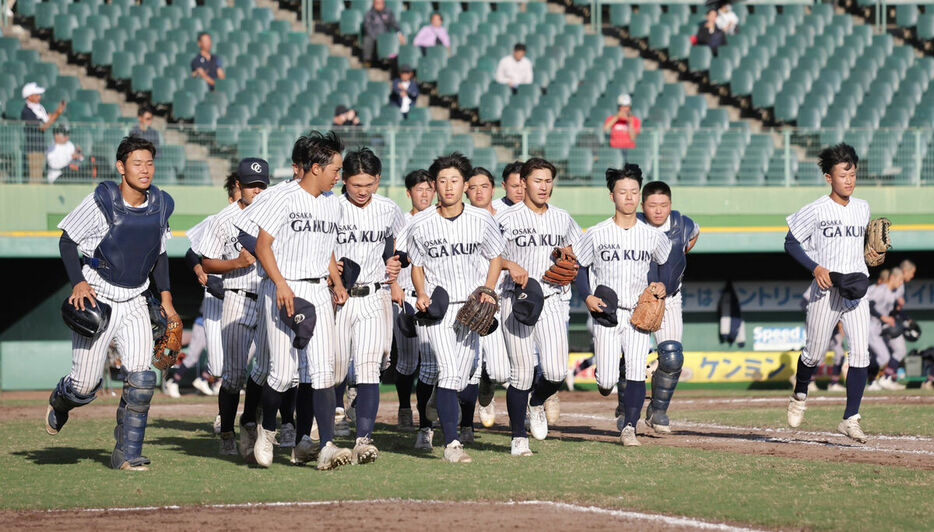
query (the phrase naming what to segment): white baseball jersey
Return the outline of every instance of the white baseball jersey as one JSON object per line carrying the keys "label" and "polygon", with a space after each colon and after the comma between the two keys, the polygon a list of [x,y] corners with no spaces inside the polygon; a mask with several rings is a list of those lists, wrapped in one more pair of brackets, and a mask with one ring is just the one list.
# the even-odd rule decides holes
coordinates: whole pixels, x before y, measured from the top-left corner
{"label": "white baseball jersey", "polygon": [[[241,213],[242,209],[238,201],[227,206],[214,216],[211,225],[205,233],[200,246],[200,254],[211,259],[230,260],[237,259],[240,255],[242,247],[238,240],[240,229],[235,226],[233,222]],[[258,293],[260,279],[254,263],[246,267],[234,269],[223,274],[223,285],[226,290],[244,290],[254,294]]]}
{"label": "white baseball jersey", "polygon": [[[68,233],[69,237],[76,243],[79,251],[86,257],[93,257],[95,250],[109,231],[109,226],[103,214],[97,205],[92,192],[86,196],[78,206],[72,211],[58,224],[58,228]],[[116,286],[107,282],[90,266],[84,264],[82,271],[85,279],[94,290],[98,296],[111,301],[127,301],[143,293],[149,286],[148,278],[140,286],[129,288]],[[160,247],[160,253],[165,252],[165,243],[172,235],[168,228],[163,235]],[[148,206],[148,196],[146,202],[134,208],[142,208]],[[131,207],[124,199],[125,206]]]}
{"label": "white baseball jersey", "polygon": [[212,214],[203,219],[203,220],[186,231],[186,236],[189,240],[191,249],[197,254],[202,255],[200,248],[201,244],[203,241],[204,235],[215,215]]}
{"label": "white baseball jersey", "polygon": [[405,226],[406,220],[400,208],[391,200],[381,195],[373,194],[369,203],[363,207],[356,206],[343,195],[339,199],[341,207],[341,218],[338,228],[335,256],[338,260],[345,256],[360,265],[360,272],[356,284],[368,284],[386,281],[386,268],[382,256],[387,238],[396,238]]}
{"label": "white baseball jersey", "polygon": [[[233,224],[237,229],[242,231],[255,238],[259,236],[259,229],[252,217],[256,209],[266,201],[272,200],[279,195],[290,191],[299,188],[299,180],[288,180],[268,188],[260,194],[254,197],[250,205],[240,211],[239,215],[235,216],[233,220]],[[266,277],[266,274],[258,260],[255,264],[257,274],[261,279]]]}
{"label": "white baseball jersey", "polygon": [[498,214],[502,211],[516,204],[509,202],[505,196],[504,197],[496,199],[491,202],[491,206]]}
{"label": "white baseball jersey", "polygon": [[665,234],[643,222],[637,220],[633,227],[625,229],[617,225],[612,217],[585,231],[577,245],[573,249],[582,267],[591,267],[590,274],[591,288],[602,284],[614,290],[618,297],[619,307],[623,309],[633,309],[640,295],[647,285],[647,276],[651,262],[662,264],[666,262],[671,249],[671,242]]}
{"label": "white baseball jersey", "polygon": [[790,232],[805,250],[810,258],[828,270],[845,274],[857,272],[869,275],[864,256],[864,243],[865,231],[870,218],[870,208],[866,201],[851,197],[847,205],[841,205],[825,195],[786,218]]}
{"label": "white baseball jersey", "polygon": [[328,265],[336,243],[336,234],[341,214],[341,207],[338,199],[332,192],[325,192],[316,197],[299,187],[281,193],[257,206],[250,219],[274,238],[272,248],[279,270],[285,279],[292,280],[323,278],[328,275]]}
{"label": "white baseball jersey", "polygon": [[[873,305],[874,309],[879,315],[884,316],[890,315],[894,308],[898,297],[897,290],[892,290],[885,284],[873,284],[868,288],[865,299]],[[879,318],[873,317],[871,319],[873,325],[880,326],[882,322]]]}
{"label": "white baseball jersey", "polygon": [[[575,245],[581,237],[581,229],[568,212],[551,204],[543,214],[537,214],[524,203],[519,203],[498,212],[495,218],[506,242],[503,257],[516,263],[528,271],[529,277],[540,280],[544,274],[553,263],[551,253],[554,248],[562,248]],[[570,296],[570,285],[561,287],[546,283],[541,283],[544,295],[560,294]],[[514,290],[515,284],[508,275],[504,284],[504,291]]]}
{"label": "white baseball jersey", "polygon": [[477,269],[475,255],[480,255],[489,261],[503,253],[505,242],[493,218],[488,211],[463,204],[463,213],[452,219],[444,219],[436,208],[429,208],[415,215],[413,221],[404,231],[399,248],[408,253],[413,264],[422,267],[425,273],[425,289],[429,295],[436,286],[442,286],[448,293],[450,302],[465,301],[474,290],[485,283],[487,272]]}

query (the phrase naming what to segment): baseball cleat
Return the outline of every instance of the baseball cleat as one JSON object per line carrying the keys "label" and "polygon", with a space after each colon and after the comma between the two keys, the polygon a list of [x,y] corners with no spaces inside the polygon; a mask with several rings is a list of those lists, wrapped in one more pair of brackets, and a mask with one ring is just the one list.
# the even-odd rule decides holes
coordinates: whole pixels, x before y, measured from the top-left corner
{"label": "baseball cleat", "polygon": [[439,420],[438,414],[436,406],[436,392],[437,388],[436,386],[432,388],[432,392],[426,405],[426,419],[429,421],[434,422]]}
{"label": "baseball cleat", "polygon": [[906,389],[906,386],[897,382],[893,377],[887,375],[878,379],[879,384],[884,390],[893,391],[897,391]]}
{"label": "baseball cleat", "polygon": [[174,398],[180,398],[181,396],[179,389],[179,387],[177,383],[173,381],[166,381],[164,386],[165,392],[169,397]]}
{"label": "baseball cleat", "polygon": [[487,406],[479,406],[478,410],[479,412],[479,417],[482,425],[487,428],[492,427],[495,423],[495,399],[492,399]]}
{"label": "baseball cleat", "polygon": [[560,400],[557,393],[555,393],[546,400],[543,404],[548,424],[551,425],[555,424],[558,420],[560,415]]}
{"label": "baseball cleat", "polygon": [[536,406],[528,405],[527,416],[529,425],[529,429],[532,435],[535,439],[540,441],[545,440],[548,434],[548,421],[545,413],[545,409],[543,405]]}
{"label": "baseball cleat", "polygon": [[192,386],[200,392],[206,396],[210,396],[214,395],[213,391],[210,385],[206,380],[199,377],[192,382]]}
{"label": "baseball cleat", "polygon": [[219,455],[224,456],[235,456],[239,455],[236,443],[236,437],[233,431],[225,432],[220,433],[219,444]]}
{"label": "baseball cleat", "polygon": [[212,395],[216,396],[219,395],[220,390],[222,385],[222,379],[216,379],[211,387],[212,393]]}
{"label": "baseball cleat", "polygon": [[218,414],[215,418],[213,424],[213,431],[215,435],[219,435],[221,432],[221,421],[220,414]]}
{"label": "baseball cleat", "polygon": [[787,421],[790,427],[795,428],[799,427],[802,422],[806,408],[806,399],[798,399],[794,394],[790,400],[787,410]]}
{"label": "baseball cleat", "polygon": [[367,437],[357,437],[354,445],[351,462],[353,464],[363,464],[375,462],[378,457],[379,453],[377,448],[372,444],[372,440]]}
{"label": "baseball cleat", "polygon": [[529,443],[528,438],[513,438],[511,444],[511,456],[532,456],[533,454],[529,447]]}
{"label": "baseball cleat", "polygon": [[298,465],[300,466],[318,459],[319,449],[318,444],[315,444],[309,436],[304,435],[300,441],[299,441],[292,450],[290,461],[293,465]]}
{"label": "baseball cleat", "polygon": [[254,444],[253,455],[257,464],[261,467],[268,468],[271,464],[273,460],[273,453],[276,435],[275,431],[270,431],[260,427],[258,430],[258,435]]}
{"label": "baseball cleat", "polygon": [[645,424],[658,433],[671,433],[670,422],[666,414],[654,411],[650,403],[646,410],[646,415]]}
{"label": "baseball cleat", "polygon": [[56,435],[61,430],[68,418],[68,412],[62,413],[56,412],[53,407],[49,404],[47,411],[45,420],[47,433],[51,435]]}
{"label": "baseball cleat", "polygon": [[283,448],[291,448],[295,446],[296,432],[294,425],[291,423],[281,424],[280,431],[280,441],[279,446]]}
{"label": "baseball cleat", "polygon": [[840,384],[839,382],[834,382],[836,383],[831,383],[828,387],[827,391],[830,392],[845,392],[847,391],[845,386]]}
{"label": "baseball cleat", "polygon": [[472,426],[467,426],[465,427],[460,427],[459,434],[459,440],[464,444],[471,444],[475,443],[474,430]]}
{"label": "baseball cleat", "polygon": [[861,428],[859,421],[861,417],[858,413],[848,418],[841,421],[837,428],[838,432],[862,444],[864,444],[869,440]]}
{"label": "baseball cleat", "polygon": [[248,423],[244,425],[241,425],[240,436],[240,446],[239,450],[242,457],[249,463],[255,462],[254,451],[254,447],[257,437],[257,427],[256,423]]}
{"label": "baseball cleat", "polygon": [[432,450],[433,446],[432,442],[433,438],[433,430],[429,427],[423,427],[425,428],[420,428],[416,434],[416,440],[414,448],[418,450]]}
{"label": "baseball cleat", "polygon": [[349,449],[337,447],[334,443],[329,441],[325,445],[320,451],[318,458],[317,470],[330,470],[350,463],[352,458],[352,453]]}
{"label": "baseball cleat", "polygon": [[343,437],[351,435],[351,429],[343,408],[338,407],[335,412],[334,435]]}
{"label": "baseball cleat", "polygon": [[445,447],[443,456],[443,460],[452,463],[469,463],[473,461],[466,453],[460,441],[454,440]]}
{"label": "baseball cleat", "polygon": [[877,378],[877,379],[867,386],[866,390],[869,391],[878,392],[885,391],[885,389],[881,386],[880,382],[881,378]]}
{"label": "baseball cleat", "polygon": [[921,389],[926,390],[934,390],[934,381],[928,380],[921,384]]}
{"label": "baseball cleat", "polygon": [[636,432],[634,427],[630,425],[626,425],[622,430],[619,437],[620,441],[623,446],[639,446],[641,445],[636,437]]}
{"label": "baseball cleat", "polygon": [[490,405],[494,398],[495,390],[495,384],[488,378],[481,376],[478,389],[478,402],[481,408]]}
{"label": "baseball cleat", "polygon": [[413,432],[417,430],[414,424],[413,413],[411,408],[399,408],[397,420],[397,430],[404,432]]}

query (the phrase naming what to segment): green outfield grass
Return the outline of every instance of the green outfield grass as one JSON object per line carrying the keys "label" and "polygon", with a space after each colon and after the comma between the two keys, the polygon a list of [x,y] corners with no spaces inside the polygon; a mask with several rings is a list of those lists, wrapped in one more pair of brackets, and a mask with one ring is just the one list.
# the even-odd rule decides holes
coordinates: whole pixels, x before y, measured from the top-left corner
{"label": "green outfield grass", "polygon": [[[509,456],[509,436],[479,432],[478,444],[469,451],[475,463],[456,465],[441,462],[440,449],[421,455],[411,450],[413,434],[396,434],[379,424],[375,440],[384,453],[376,464],[323,472],[288,465],[286,452],[279,451],[270,470],[246,467],[235,460],[216,457],[217,440],[207,432],[209,421],[202,418],[152,419],[146,438],[145,454],[153,460],[152,471],[137,473],[113,471],[106,467],[112,446],[112,419],[74,419],[57,438],[46,435],[39,420],[0,422],[0,507],[7,509],[31,509],[316,500],[395,498],[458,500],[543,499],[778,527],[861,530],[930,528],[929,504],[934,498],[934,473],[899,467],[793,459],[651,445],[625,449],[617,444],[570,439],[532,442],[537,456],[522,460]],[[869,507],[869,500],[889,502]]]}

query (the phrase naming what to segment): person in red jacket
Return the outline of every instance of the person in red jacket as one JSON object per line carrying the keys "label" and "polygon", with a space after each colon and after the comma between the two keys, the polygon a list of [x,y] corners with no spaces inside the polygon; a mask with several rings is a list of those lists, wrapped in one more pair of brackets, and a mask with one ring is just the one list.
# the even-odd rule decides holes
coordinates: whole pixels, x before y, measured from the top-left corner
{"label": "person in red jacket", "polygon": [[611,147],[629,149],[636,147],[635,140],[641,129],[641,120],[633,114],[631,108],[632,100],[629,94],[621,94],[618,99],[618,110],[616,114],[608,116],[605,120],[603,128],[604,132],[608,132],[610,136],[609,141]]}

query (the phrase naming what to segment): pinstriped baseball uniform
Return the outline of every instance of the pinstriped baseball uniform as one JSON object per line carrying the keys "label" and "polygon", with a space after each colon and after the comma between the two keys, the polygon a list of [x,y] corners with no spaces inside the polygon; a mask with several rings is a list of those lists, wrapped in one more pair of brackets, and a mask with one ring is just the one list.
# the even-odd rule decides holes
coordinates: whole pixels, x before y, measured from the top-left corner
{"label": "pinstriped baseball uniform", "polygon": [[501,309],[501,321],[504,325],[504,337],[510,363],[510,385],[519,390],[528,390],[532,387],[537,349],[544,378],[552,383],[565,379],[568,366],[568,349],[567,322],[569,315],[570,286],[559,287],[540,280],[553,262],[551,258],[552,249],[576,245],[581,237],[581,228],[565,210],[549,204],[545,213],[537,214],[523,202],[497,212],[496,220],[506,242],[503,257],[526,269],[530,278],[539,280],[546,299],[540,318],[534,326],[525,325],[512,318],[516,284],[508,275],[503,284],[504,297]]}
{"label": "pinstriped baseball uniform", "polygon": [[438,387],[460,391],[467,385],[474,367],[476,354],[479,347],[478,334],[455,324],[455,316],[469,295],[486,281],[487,272],[477,268],[477,254],[489,261],[500,255],[505,245],[502,236],[489,212],[464,204],[462,213],[453,219],[443,219],[437,208],[431,207],[417,214],[403,233],[401,250],[408,252],[413,264],[424,268],[426,293],[430,296],[436,286],[441,286],[448,292],[450,304],[444,317],[440,322],[425,327],[426,336],[438,363]]}
{"label": "pinstriped baseball uniform", "polygon": [[604,285],[614,290],[618,297],[617,327],[607,327],[594,322],[594,344],[596,363],[596,379],[599,387],[605,390],[612,389],[619,379],[619,355],[621,347],[625,357],[626,380],[645,381],[646,360],[650,345],[649,334],[638,330],[630,324],[631,315],[640,295],[647,285],[647,276],[651,263],[663,264],[667,261],[671,248],[671,242],[665,234],[643,222],[637,221],[633,227],[626,229],[619,226],[610,218],[587,230],[574,250],[582,267],[590,267],[591,290],[598,285]]}
{"label": "pinstriped baseball uniform", "polygon": [[[221,377],[223,370],[223,353],[221,333],[221,318],[223,306],[223,300],[215,297],[205,288],[201,307],[201,311],[204,321],[203,326],[205,334],[208,357],[207,370],[213,377]],[[190,248],[199,255],[203,255],[200,247],[206,231],[215,215],[211,215],[185,232],[190,242]],[[220,277],[210,273],[209,276]]]}
{"label": "pinstriped baseball uniform", "polygon": [[[92,339],[72,332],[72,368],[69,375],[74,391],[83,396],[94,391],[102,377],[110,342],[114,340],[123,365],[128,372],[141,372],[150,370],[153,344],[152,328],[144,292],[149,286],[148,279],[139,286],[130,288],[116,286],[107,282],[93,269],[84,264],[82,271],[85,279],[95,292],[97,299],[111,305],[111,316],[106,330]],[[109,227],[103,214],[97,205],[92,192],[58,224],[58,228],[68,233],[82,255],[92,257],[95,250],[109,231]],[[167,228],[161,239],[160,253],[165,252],[165,241],[172,236]],[[148,200],[138,208],[147,206]]]}
{"label": "pinstriped baseball uniform", "polygon": [[[673,295],[669,295],[665,300],[665,310],[660,329],[653,334],[656,345],[666,341],[673,341],[682,342],[683,330],[682,298],[681,293],[682,283],[678,282],[678,292]],[[696,221],[692,220],[693,228],[685,245],[699,235],[700,228]],[[658,229],[664,233],[670,230],[671,224],[670,215]]]}
{"label": "pinstriped baseball uniform", "polygon": [[[386,238],[395,238],[406,225],[402,210],[392,201],[384,196],[373,194],[368,204],[362,207],[355,206],[344,194],[339,199],[341,210],[341,218],[338,229],[335,256],[339,259],[346,257],[360,265],[360,273],[355,282],[356,289],[367,289],[369,294],[351,297],[342,305],[338,306],[336,313],[337,344],[336,349],[335,382],[343,382],[352,359],[357,384],[378,384],[381,367],[390,347],[386,340],[391,337],[392,328],[391,315],[386,314],[390,304],[389,287],[382,284],[387,278],[386,267],[382,256]],[[347,286],[348,293],[352,293],[352,287]]]}
{"label": "pinstriped baseball uniform", "polygon": [[[418,379],[422,382],[433,385],[437,383],[437,366],[425,333],[425,326],[416,323],[416,338],[407,338],[398,328],[395,320],[401,310],[398,305],[394,305],[393,321],[394,325],[394,334],[397,350],[396,370],[402,375],[412,375],[417,367],[419,371]],[[417,298],[415,294],[411,275],[412,267],[402,268],[397,280],[405,295],[405,301],[415,308]],[[403,230],[398,236],[396,246],[401,250],[403,234],[414,219],[414,215],[406,211],[403,216],[404,224]]]}
{"label": "pinstriped baseball uniform", "polygon": [[[852,197],[846,206],[838,204],[828,196],[823,196],[786,218],[789,230],[811,259],[832,272],[869,274],[864,258],[864,240],[865,230],[870,218],[870,208],[866,201]],[[850,347],[849,367],[861,368],[868,366],[869,308],[865,297],[858,300],[849,300],[840,296],[836,287],[832,287],[828,290],[821,290],[814,280],[811,286],[806,319],[807,343],[800,357],[808,367],[816,366],[824,356],[837,323],[842,321],[845,335]]]}
{"label": "pinstriped baseball uniform", "polygon": [[[888,344],[891,350],[893,358],[900,362],[904,359],[907,354],[907,350],[906,341],[904,336],[899,336],[895,338],[888,338]],[[904,299],[905,295],[905,282],[902,285],[895,289],[894,294],[895,300]]]}
{"label": "pinstriped baseball uniform", "polygon": [[268,277],[262,281],[263,309],[269,352],[269,368],[267,384],[276,391],[283,392],[299,383],[311,383],[313,388],[324,389],[334,387],[335,338],[333,305],[326,280],[329,262],[333,255],[341,209],[339,200],[329,191],[315,197],[300,187],[294,187],[260,204],[251,215],[251,220],[273,237],[272,250],[279,270],[296,297],[302,298],[315,305],[316,321],[314,333],[305,349],[292,348],[294,333],[280,318],[276,302],[276,288]]}
{"label": "pinstriped baseball uniform", "polygon": [[[883,335],[883,329],[887,326],[880,318],[870,315],[870,322],[868,338],[868,349],[878,365],[883,368],[895,354],[891,344],[891,339]],[[895,307],[898,297],[897,289],[893,291],[885,284],[873,284],[867,291],[865,298],[868,304],[872,304],[874,310],[882,316],[889,316]]]}
{"label": "pinstriped baseball uniform", "polygon": [[[247,267],[234,269],[223,274],[223,284],[225,293],[221,323],[224,355],[223,387],[230,391],[236,391],[245,386],[249,361],[256,350],[257,340],[259,277],[254,264]],[[216,214],[202,242],[201,249],[203,255],[211,259],[230,260],[239,258],[242,247],[238,240],[239,230],[232,221],[241,214],[242,209],[239,202],[234,202]]]}

